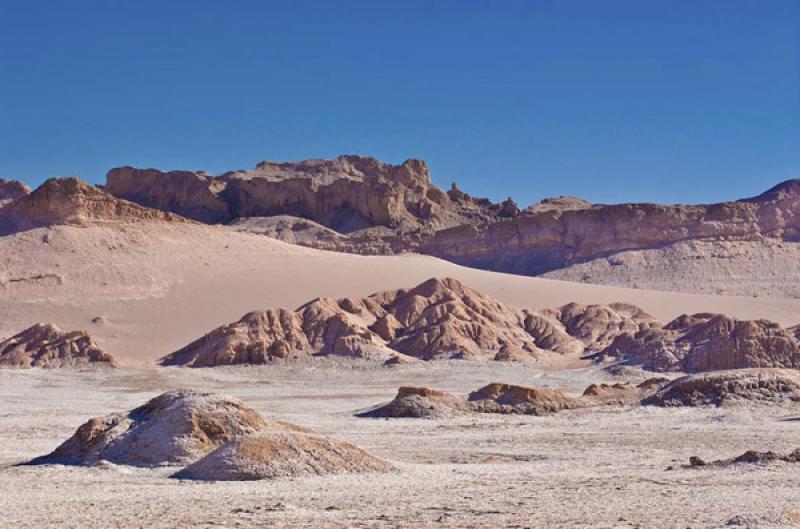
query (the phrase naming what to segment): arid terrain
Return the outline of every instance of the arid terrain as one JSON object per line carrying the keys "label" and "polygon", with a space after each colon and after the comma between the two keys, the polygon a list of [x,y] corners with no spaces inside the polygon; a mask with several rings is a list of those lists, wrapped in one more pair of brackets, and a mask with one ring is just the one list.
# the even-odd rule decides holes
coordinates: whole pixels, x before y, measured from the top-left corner
{"label": "arid terrain", "polygon": [[[796,185],[788,183],[750,201],[708,206],[592,206],[575,199],[549,200],[522,211],[510,202],[494,204],[433,186],[421,161],[395,166],[353,157],[293,164],[262,163],[254,170],[215,177],[190,171],[172,175],[183,195],[152,194],[164,172],[112,170],[106,190],[72,179],[51,180],[32,192],[17,184],[0,182],[0,454],[0,527],[364,527],[387,528],[448,527],[764,528],[800,526],[796,451],[800,446],[800,305],[794,216]],[[482,253],[504,243],[495,231],[519,224],[537,231],[546,219],[581,230],[581,246],[550,240],[526,259],[557,245],[569,259],[539,278],[474,268],[391,244],[424,244],[472,225]],[[593,229],[629,211],[645,220],[639,248],[616,248]],[[676,240],[680,231],[700,233],[697,240]],[[150,195],[137,194],[136,183],[149,182]],[[309,233],[291,241],[291,228]]]}
{"label": "arid terrain", "polygon": [[[436,419],[373,419],[353,417],[353,413],[392,399],[399,385],[424,385],[465,393],[491,380],[556,387],[577,393],[590,382],[609,378],[596,369],[547,372],[514,364],[482,365],[467,361],[386,368],[327,365],[201,369],[157,368],[75,373],[56,370],[0,371],[5,406],[0,422],[0,484],[5,527],[328,527],[588,527],[695,528],[718,527],[794,527],[800,522],[796,498],[800,483],[795,465],[787,463],[744,465],[728,468],[684,468],[692,455],[709,460],[731,457],[753,448],[787,451],[797,448],[798,408],[654,408],[565,411],[553,416],[486,415]],[[16,468],[12,465],[50,451],[87,418],[128,409],[165,390],[186,386],[236,396],[268,417],[278,417],[354,443],[394,463],[397,469],[387,474],[339,475],[242,482],[194,482],[169,479],[172,469],[146,469],[109,464],[92,467],[41,466]]]}

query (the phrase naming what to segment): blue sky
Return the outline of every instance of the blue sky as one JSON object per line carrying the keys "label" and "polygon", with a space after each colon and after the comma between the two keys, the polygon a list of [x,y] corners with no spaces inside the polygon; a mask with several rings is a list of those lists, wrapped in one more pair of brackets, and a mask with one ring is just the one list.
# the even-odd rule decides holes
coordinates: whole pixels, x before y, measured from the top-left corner
{"label": "blue sky", "polygon": [[599,202],[641,201],[703,202],[750,196],[788,178],[800,178],[800,0],[590,1],[303,1],[22,1],[0,0],[0,177],[20,179],[34,185],[51,176],[71,175],[102,183],[108,168],[125,164],[172,169],[202,169],[212,172],[251,167],[262,159],[291,160],[351,153],[371,155],[393,163],[417,157],[428,161],[435,182],[447,187],[454,180],[469,193],[499,199],[511,195],[524,205],[546,196],[573,194]]}

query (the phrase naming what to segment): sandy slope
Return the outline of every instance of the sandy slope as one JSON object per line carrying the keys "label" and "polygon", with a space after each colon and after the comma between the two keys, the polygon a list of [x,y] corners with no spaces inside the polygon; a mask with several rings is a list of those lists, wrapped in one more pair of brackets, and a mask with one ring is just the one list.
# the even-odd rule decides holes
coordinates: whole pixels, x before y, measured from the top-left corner
{"label": "sandy slope", "polygon": [[622,286],[667,291],[676,291],[711,294],[800,298],[800,242],[788,242],[765,238],[760,241],[693,241],[679,242],[662,248],[627,251],[577,264],[543,274],[541,277],[613,286]]}
{"label": "sandy slope", "polygon": [[664,320],[684,312],[719,311],[741,318],[766,317],[787,325],[800,321],[800,300],[682,294],[580,284],[472,270],[426,256],[369,257],[325,252],[290,245],[261,236],[233,232],[221,227],[195,225],[145,224],[111,225],[87,227],[63,227],[37,229],[0,238],[0,335],[8,336],[38,321],[53,322],[65,329],[88,329],[106,349],[127,364],[147,363],[188,343],[218,325],[235,320],[251,309],[281,306],[293,308],[317,296],[343,297],[414,285],[430,277],[452,276],[509,304],[534,308],[555,306],[574,301],[582,303],[632,302]]}

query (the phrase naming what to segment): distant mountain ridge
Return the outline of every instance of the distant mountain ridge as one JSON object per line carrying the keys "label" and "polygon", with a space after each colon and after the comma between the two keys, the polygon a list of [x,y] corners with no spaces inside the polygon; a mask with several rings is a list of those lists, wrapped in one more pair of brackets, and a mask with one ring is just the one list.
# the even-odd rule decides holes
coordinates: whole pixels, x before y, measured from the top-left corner
{"label": "distant mountain ridge", "polygon": [[[593,204],[574,197],[551,198],[521,210],[511,199],[498,204],[486,199],[473,197],[453,186],[446,192],[431,182],[428,166],[421,160],[408,160],[396,166],[373,158],[347,155],[331,160],[312,160],[284,163],[266,161],[249,170],[232,171],[216,176],[200,171],[168,171],[122,167],[108,171],[106,186],[90,186],[75,179],[52,179],[30,194],[20,183],[1,182],[5,200],[0,202],[0,234],[42,225],[118,219],[176,221],[186,218],[209,224],[224,224],[234,230],[262,234],[294,244],[328,250],[371,255],[389,255],[415,251],[471,267],[527,275],[541,275],[572,280],[614,284],[653,283],[652,288],[664,288],[674,264],[668,261],[676,255],[685,262],[682,269],[691,276],[708,259],[717,259],[710,266],[731,280],[721,286],[705,285],[702,292],[714,292],[736,286],[738,259],[775,258],[771,268],[784,269],[796,251],[792,243],[800,240],[800,180],[787,180],[752,198],[712,204],[682,205],[639,203],[608,205]],[[768,291],[774,295],[783,275],[771,273]],[[745,293],[757,292],[760,278],[752,277]],[[747,274],[752,275],[753,263],[746,263]]]}
{"label": "distant mountain ridge", "polygon": [[312,160],[290,163],[262,162],[253,170],[229,172],[217,177],[201,172],[166,172],[150,169],[119,168],[109,171],[106,189],[115,196],[206,222],[234,223],[237,230],[253,231],[305,246],[364,254],[424,253],[469,266],[528,275],[536,275],[623,251],[657,248],[688,240],[755,241],[765,238],[790,241],[800,239],[800,180],[788,180],[757,196],[737,201],[696,205],[625,204],[597,206],[573,197],[550,198],[521,211],[511,199],[499,204],[468,195],[454,186],[446,193],[431,182],[427,166],[420,160],[409,160],[397,166],[360,156],[343,156],[333,160]]}

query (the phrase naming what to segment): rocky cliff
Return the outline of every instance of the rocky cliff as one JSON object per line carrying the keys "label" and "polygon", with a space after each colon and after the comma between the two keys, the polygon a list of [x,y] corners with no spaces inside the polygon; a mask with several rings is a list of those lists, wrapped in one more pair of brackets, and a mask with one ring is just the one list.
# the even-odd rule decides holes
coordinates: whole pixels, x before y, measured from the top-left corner
{"label": "rocky cliff", "polygon": [[630,204],[542,209],[533,208],[510,220],[455,227],[438,231],[420,245],[419,251],[466,265],[501,271],[533,275],[594,258],[632,249],[658,248],[678,241],[695,240],[711,240],[736,241],[769,238],[792,241],[800,237],[800,183],[791,180],[753,199],[706,205],[680,205]]}
{"label": "rocky cliff", "polygon": [[146,208],[134,203],[119,199],[100,189],[75,178],[54,178],[48,180],[30,194],[19,195],[0,210],[0,235],[43,226],[65,224],[79,225],[115,221],[159,221],[186,222],[186,220],[174,214],[154,209]]}
{"label": "rocky cliff", "polygon": [[595,205],[573,197],[548,198],[521,211],[511,199],[499,204],[469,196],[455,186],[447,192],[432,184],[427,166],[420,160],[409,160],[400,165],[385,164],[371,157],[343,156],[333,160],[311,160],[293,163],[262,162],[254,169],[212,176],[202,172],[164,171],[126,167],[110,170],[106,189],[115,196],[210,223],[233,223],[236,230],[257,232],[301,245],[362,254],[389,254],[416,251],[474,267],[530,275],[535,275],[631,250],[660,248],[683,241],[794,241],[800,238],[800,180],[787,181],[752,199],[704,205],[675,205],[641,204]]}
{"label": "rocky cliff", "polygon": [[30,188],[26,185],[18,181],[4,179],[0,178],[0,208],[10,202],[26,195],[30,192]]}
{"label": "rocky cliff", "polygon": [[105,190],[118,197],[208,223],[226,223],[241,217],[268,217],[286,215],[307,219],[342,233],[378,226],[388,227],[401,233],[412,232],[423,228],[434,230],[511,214],[515,209],[509,204],[494,205],[485,200],[475,199],[456,190],[449,194],[432,184],[426,164],[419,160],[408,160],[399,165],[385,164],[373,158],[356,156],[342,156],[333,160],[309,160],[291,163],[261,162],[252,170],[229,172],[216,177],[203,172],[174,171],[164,172],[156,169],[116,168],[108,172]]}

